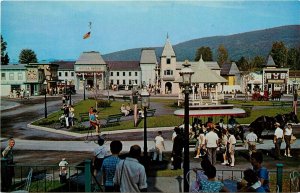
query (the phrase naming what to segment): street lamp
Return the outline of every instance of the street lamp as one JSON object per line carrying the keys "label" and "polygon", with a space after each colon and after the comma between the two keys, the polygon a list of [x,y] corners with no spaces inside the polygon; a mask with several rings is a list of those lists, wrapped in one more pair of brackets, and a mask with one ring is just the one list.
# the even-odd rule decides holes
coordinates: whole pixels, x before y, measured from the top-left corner
{"label": "street lamp", "polygon": [[43,84],[44,84],[45,92],[45,97],[44,99],[45,107],[44,109],[45,111],[44,110],[45,118],[47,118],[47,81],[45,80]]}
{"label": "street lamp", "polygon": [[72,94],[71,87],[71,82],[68,84],[70,85],[69,90],[69,105],[73,104],[72,103],[72,99],[71,94]]}
{"label": "street lamp", "polygon": [[188,60],[185,60],[185,63],[182,65],[184,66],[180,72],[180,76],[182,76],[182,86],[184,86],[185,101],[184,106],[185,106],[184,121],[184,161],[183,165],[184,173],[184,192],[189,192],[189,176],[187,176],[189,171],[189,99],[191,80],[192,74],[194,74],[193,70],[190,67],[189,69],[190,64],[188,64]]}
{"label": "street lamp", "polygon": [[142,89],[141,96],[141,105],[144,111],[144,157],[145,165],[146,167],[148,163],[148,159],[147,156],[148,158],[147,147],[147,121],[146,123],[147,117],[147,109],[150,105],[150,96],[146,89],[144,89],[143,91]]}
{"label": "street lamp", "polygon": [[86,88],[86,79],[84,77],[83,81],[84,81],[83,85],[84,87],[83,91],[84,89],[84,100],[86,100],[85,92]]}
{"label": "street lamp", "polygon": [[137,126],[138,116],[137,103],[138,105],[138,97],[137,93],[138,85],[134,82],[132,85],[132,100],[134,107],[134,127],[136,127]]}

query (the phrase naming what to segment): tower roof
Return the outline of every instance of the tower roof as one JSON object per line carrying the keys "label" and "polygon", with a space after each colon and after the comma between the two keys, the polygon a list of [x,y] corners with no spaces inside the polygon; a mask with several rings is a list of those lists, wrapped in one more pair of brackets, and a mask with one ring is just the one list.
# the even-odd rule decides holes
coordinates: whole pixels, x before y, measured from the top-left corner
{"label": "tower roof", "polygon": [[140,62],[142,64],[155,64],[157,63],[157,59],[156,55],[155,50],[154,48],[144,48],[143,50],[142,48]]}
{"label": "tower roof", "polygon": [[100,52],[92,51],[88,52],[83,52],[79,58],[75,63],[76,64],[99,64],[101,65],[106,64],[101,55]]}
{"label": "tower roof", "polygon": [[275,67],[276,65],[271,55],[269,55],[268,58],[267,62],[265,66],[268,67]]}
{"label": "tower roof", "polygon": [[162,57],[173,56],[175,57],[176,55],[170,42],[168,36],[164,47],[163,49],[162,56]]}

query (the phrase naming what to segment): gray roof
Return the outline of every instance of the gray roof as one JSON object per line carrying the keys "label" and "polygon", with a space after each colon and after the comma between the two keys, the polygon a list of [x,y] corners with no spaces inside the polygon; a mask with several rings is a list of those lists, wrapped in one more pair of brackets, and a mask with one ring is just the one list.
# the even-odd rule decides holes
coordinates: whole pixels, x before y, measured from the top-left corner
{"label": "gray roof", "polygon": [[110,71],[140,71],[141,69],[139,65],[139,61],[106,61]]}
{"label": "gray roof", "polygon": [[[194,73],[192,77],[192,83],[223,83],[227,82],[227,80],[219,75],[218,74],[207,67],[206,64],[198,61],[199,62],[190,62],[188,63],[192,65],[190,67],[194,72]],[[181,65],[185,62],[177,62],[177,66],[175,67],[178,69],[180,69],[184,66]],[[180,79],[175,80],[175,82],[182,82],[181,77],[178,78]]]}
{"label": "gray roof", "polygon": [[156,55],[155,50],[154,48],[145,48],[141,50],[141,54],[140,63],[143,64],[155,64],[157,63],[157,59]]}
{"label": "gray roof", "polygon": [[268,67],[272,67],[276,66],[276,65],[271,55],[269,55],[268,58],[267,62],[265,66]]}
{"label": "gray roof", "polygon": [[220,70],[220,67],[216,61],[204,61],[202,58],[202,54],[199,60],[200,63],[205,63],[205,64],[209,69],[214,70]]}
{"label": "gray roof", "polygon": [[8,65],[1,65],[1,70],[25,70],[26,69],[26,65],[28,64],[19,64],[15,65],[14,63],[14,65],[10,64]]}
{"label": "gray roof", "polygon": [[233,75],[240,74],[240,72],[235,62],[231,62],[233,63],[226,63],[222,65],[221,73],[219,73],[223,76]]}
{"label": "gray roof", "polygon": [[100,52],[92,51],[88,52],[83,52],[79,58],[75,63],[75,65],[80,64],[97,64],[102,65],[106,64],[101,55]]}
{"label": "gray roof", "polygon": [[164,48],[163,47],[162,57],[173,56],[175,57],[176,55],[170,42],[168,38],[167,38]]}

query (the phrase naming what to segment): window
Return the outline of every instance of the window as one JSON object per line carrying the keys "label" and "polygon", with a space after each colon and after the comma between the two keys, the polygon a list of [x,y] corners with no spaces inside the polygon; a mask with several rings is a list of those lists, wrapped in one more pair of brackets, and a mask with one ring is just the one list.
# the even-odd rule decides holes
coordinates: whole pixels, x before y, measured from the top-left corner
{"label": "window", "polygon": [[110,72],[110,76],[113,76],[113,72]]}
{"label": "window", "polygon": [[131,76],[131,72],[129,72],[129,76]]}
{"label": "window", "polygon": [[6,80],[6,74],[5,73],[1,73],[1,80]]}
{"label": "window", "polygon": [[119,80],[117,80],[117,85],[119,85]]}
{"label": "window", "polygon": [[167,62],[166,60],[167,64],[169,64],[171,63],[171,59],[169,58],[167,58]]}
{"label": "window", "polygon": [[132,83],[131,79],[130,81],[129,79],[129,85],[133,84]]}
{"label": "window", "polygon": [[124,79],[123,81],[123,85],[126,85],[126,81]]}
{"label": "window", "polygon": [[63,73],[59,72],[59,76],[62,76],[62,74]]}
{"label": "window", "polygon": [[23,78],[22,73],[20,71],[18,74],[18,80],[22,80]]}
{"label": "window", "polygon": [[123,76],[126,76],[125,73],[126,72],[123,72]]}
{"label": "window", "polygon": [[65,72],[65,76],[68,76],[68,72]]}
{"label": "window", "polygon": [[114,84],[114,80],[112,80],[110,82],[112,86]]}
{"label": "window", "polygon": [[71,76],[74,77],[74,72],[71,72]]}
{"label": "window", "polygon": [[171,70],[165,70],[164,73],[164,75],[173,75],[173,71]]}
{"label": "window", "polygon": [[14,80],[14,74],[13,73],[9,73],[9,80]]}
{"label": "window", "polygon": [[137,84],[137,80],[135,80],[135,84]]}
{"label": "window", "polygon": [[135,76],[138,76],[138,74],[139,73],[135,72]]}
{"label": "window", "polygon": [[117,72],[117,76],[119,76],[119,72]]}

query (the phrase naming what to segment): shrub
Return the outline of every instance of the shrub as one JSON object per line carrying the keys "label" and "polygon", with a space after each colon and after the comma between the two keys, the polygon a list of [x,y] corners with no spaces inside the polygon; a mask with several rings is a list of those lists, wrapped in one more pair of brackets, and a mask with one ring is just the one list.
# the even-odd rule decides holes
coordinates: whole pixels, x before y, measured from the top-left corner
{"label": "shrub", "polygon": [[102,108],[111,107],[111,102],[113,101],[105,100],[98,100],[97,102],[97,106],[98,108]]}
{"label": "shrub", "polygon": [[76,124],[72,127],[72,131],[87,131],[88,129],[88,127],[81,124]]}
{"label": "shrub", "polygon": [[55,123],[60,121],[58,120],[53,120],[43,119],[35,123],[38,125],[50,125]]}

